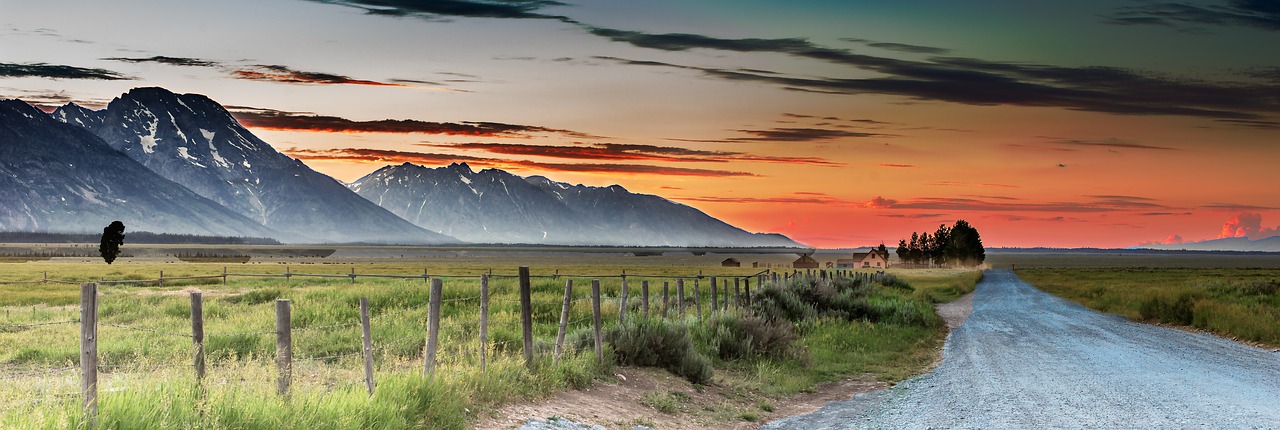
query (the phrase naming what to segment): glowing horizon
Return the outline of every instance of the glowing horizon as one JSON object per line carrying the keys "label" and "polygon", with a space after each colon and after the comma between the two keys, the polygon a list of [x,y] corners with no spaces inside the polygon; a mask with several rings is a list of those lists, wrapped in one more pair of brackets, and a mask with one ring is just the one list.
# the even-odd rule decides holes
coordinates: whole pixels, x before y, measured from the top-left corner
{"label": "glowing horizon", "polygon": [[627,3],[460,0],[456,9],[425,2],[306,1],[265,4],[242,0],[193,5],[143,1],[127,5],[79,4],[74,7],[2,0],[6,58],[0,62],[0,95],[51,108],[71,101],[96,109],[133,87],[154,86],[210,96],[276,149],[346,183],[384,166],[409,162],[435,168],[455,162],[595,186],[613,185],[682,202],[748,231],[780,233],[817,248],[895,245],[899,239],[963,219],[977,227],[987,247],[1118,247],[1274,235],[1280,222],[1280,169],[1280,100],[1280,68],[1269,48],[1280,45],[1280,15],[1247,2],[1197,0],[1174,12],[1156,4],[1122,6],[1097,0],[1064,4],[961,4],[933,0],[909,6],[866,3],[729,1]]}

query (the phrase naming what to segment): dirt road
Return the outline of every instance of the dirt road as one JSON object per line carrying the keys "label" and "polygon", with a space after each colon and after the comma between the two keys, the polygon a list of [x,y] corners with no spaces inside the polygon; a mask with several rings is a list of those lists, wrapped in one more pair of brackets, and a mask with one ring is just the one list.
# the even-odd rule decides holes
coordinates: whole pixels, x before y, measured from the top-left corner
{"label": "dirt road", "polygon": [[762,429],[934,428],[1280,428],[1280,354],[1213,336],[1131,322],[1120,317],[1102,314],[1038,291],[1008,271],[988,271],[976,290],[972,315],[947,337],[942,364],[933,372],[910,379],[893,388],[830,403],[816,412],[773,421]]}

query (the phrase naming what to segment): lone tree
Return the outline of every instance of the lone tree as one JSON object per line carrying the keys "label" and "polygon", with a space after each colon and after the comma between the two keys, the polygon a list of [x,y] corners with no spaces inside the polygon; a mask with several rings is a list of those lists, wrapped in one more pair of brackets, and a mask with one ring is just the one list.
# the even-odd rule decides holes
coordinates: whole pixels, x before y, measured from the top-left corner
{"label": "lone tree", "polygon": [[117,257],[120,253],[120,246],[123,245],[125,226],[121,221],[117,220],[104,228],[99,250],[104,260],[107,264],[111,264]]}

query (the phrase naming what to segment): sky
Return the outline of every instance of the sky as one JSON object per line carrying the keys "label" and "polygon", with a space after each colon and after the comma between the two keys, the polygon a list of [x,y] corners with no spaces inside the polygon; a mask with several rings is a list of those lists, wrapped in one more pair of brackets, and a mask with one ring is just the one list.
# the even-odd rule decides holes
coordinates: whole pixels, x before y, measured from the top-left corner
{"label": "sky", "polygon": [[160,86],[181,93],[202,93],[228,107],[242,124],[279,150],[347,183],[384,166],[406,162],[432,167],[458,162],[593,186],[619,185],[689,205],[748,231],[781,233],[814,247],[896,246],[898,240],[963,218],[979,230],[987,247],[1121,247],[1245,236],[1256,239],[1276,234],[1280,219],[1280,4],[1269,0],[977,1],[749,0],[506,0],[44,1],[0,0],[0,98],[20,98],[49,110],[70,101],[96,109],[133,87]]}

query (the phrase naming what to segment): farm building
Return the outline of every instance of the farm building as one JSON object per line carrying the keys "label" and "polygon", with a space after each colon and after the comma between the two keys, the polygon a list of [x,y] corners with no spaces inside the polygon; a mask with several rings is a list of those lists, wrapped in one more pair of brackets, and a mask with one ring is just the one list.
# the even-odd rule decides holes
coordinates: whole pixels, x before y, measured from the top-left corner
{"label": "farm building", "polygon": [[734,258],[728,258],[721,262],[723,267],[741,267],[740,261]]}
{"label": "farm building", "polygon": [[887,267],[887,262],[879,253],[873,252],[865,253],[854,253],[850,259],[837,259],[837,268],[883,268]]}
{"label": "farm building", "polygon": [[814,269],[819,268],[819,263],[808,254],[806,253],[792,263],[792,267],[799,269],[803,268],[808,269]]}

